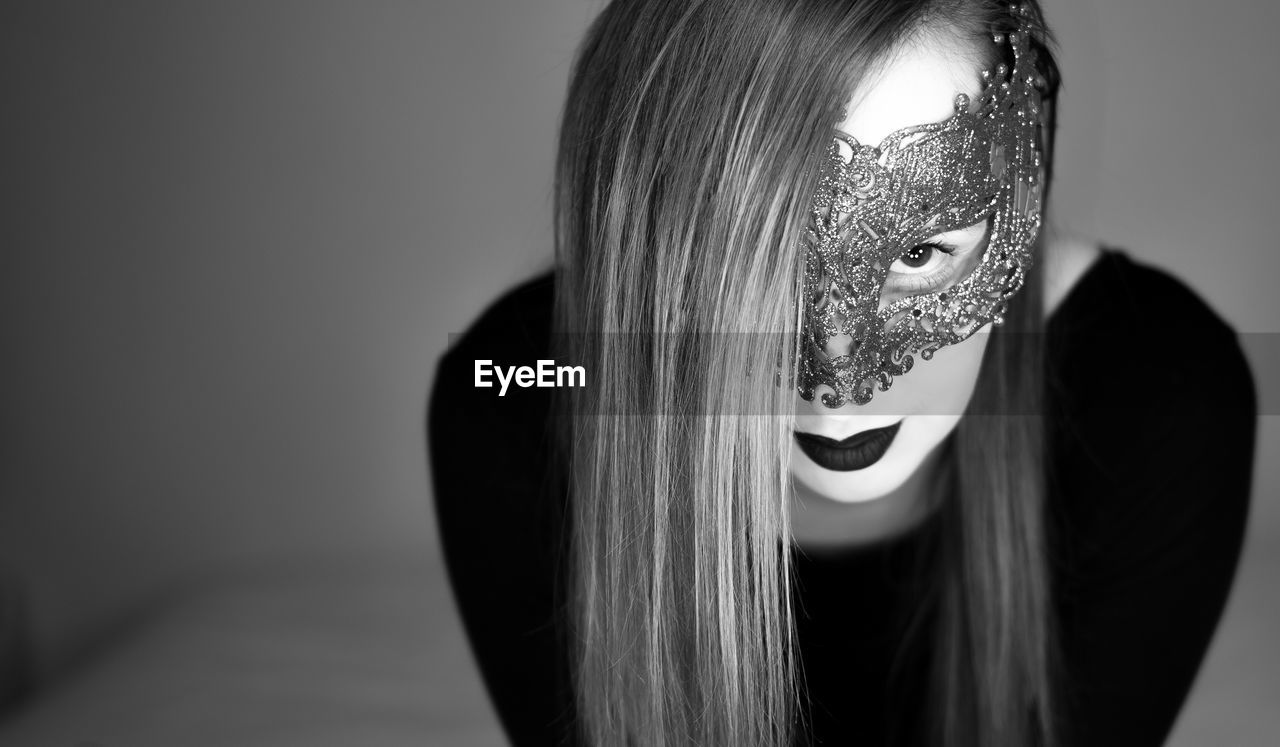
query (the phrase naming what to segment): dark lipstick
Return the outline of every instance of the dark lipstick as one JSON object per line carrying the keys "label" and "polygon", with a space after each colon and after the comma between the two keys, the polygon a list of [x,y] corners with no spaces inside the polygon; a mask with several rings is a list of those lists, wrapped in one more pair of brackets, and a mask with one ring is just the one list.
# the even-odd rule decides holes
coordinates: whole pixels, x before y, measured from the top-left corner
{"label": "dark lipstick", "polygon": [[895,438],[902,420],[890,426],[864,431],[839,441],[818,435],[796,431],[793,436],[802,451],[814,462],[825,469],[836,471],[852,471],[866,468],[881,459]]}

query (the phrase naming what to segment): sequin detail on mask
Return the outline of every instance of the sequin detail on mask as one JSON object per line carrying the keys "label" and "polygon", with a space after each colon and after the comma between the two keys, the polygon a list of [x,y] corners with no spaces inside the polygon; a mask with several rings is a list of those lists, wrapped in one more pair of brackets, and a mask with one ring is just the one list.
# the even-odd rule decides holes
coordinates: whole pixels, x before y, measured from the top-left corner
{"label": "sequin detail on mask", "polygon": [[[1037,70],[1025,20],[1008,37],[1014,60],[1012,71],[1005,64],[983,74],[985,85],[974,112],[968,95],[956,96],[953,116],[941,122],[904,128],[891,134],[876,147],[863,145],[841,131],[833,138],[811,207],[811,220],[804,239],[803,334],[797,391],[810,402],[822,384],[832,389],[820,399],[829,408],[870,402],[873,384],[883,391],[913,367],[916,354],[927,362],[939,348],[965,340],[989,322],[1000,325],[1009,299],[1020,290],[1033,263],[1033,247],[1041,227],[1044,168],[1040,134],[1042,76]],[[899,257],[934,235],[975,225],[989,219],[987,246],[979,262],[961,281],[935,291],[899,298],[879,308],[890,268]]]}

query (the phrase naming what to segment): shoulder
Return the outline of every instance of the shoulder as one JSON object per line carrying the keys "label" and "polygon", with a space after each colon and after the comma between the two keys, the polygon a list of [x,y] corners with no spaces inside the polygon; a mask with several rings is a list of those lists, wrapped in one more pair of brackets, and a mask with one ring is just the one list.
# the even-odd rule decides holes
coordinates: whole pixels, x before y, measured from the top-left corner
{"label": "shoulder", "polygon": [[1235,331],[1194,289],[1166,270],[1131,257],[1126,251],[1069,235],[1058,235],[1049,240],[1044,259],[1043,299],[1047,330],[1051,389],[1060,398],[1074,399],[1071,410],[1086,408],[1132,412],[1174,397],[1202,409],[1253,412],[1256,402],[1253,380]]}
{"label": "shoulder", "polygon": [[1168,416],[1175,412],[1255,412],[1256,396],[1253,378],[1235,330],[1195,290],[1169,272],[1132,257],[1122,249],[1101,248],[1047,320],[1050,386],[1060,395],[1074,399],[1072,409],[1095,409]]}
{"label": "shoulder", "polygon": [[[550,399],[546,389],[524,388],[512,384],[501,392],[496,372],[522,367],[533,367],[550,353],[554,290],[554,273],[549,271],[521,282],[493,299],[461,335],[451,336],[450,345],[438,362],[430,403],[432,436],[452,414],[462,419],[465,427],[494,429],[517,426],[524,430],[540,425],[545,418]],[[477,380],[482,374],[487,387],[479,386]]]}
{"label": "shoulder", "polygon": [[[542,552],[544,537],[521,532],[534,522],[554,521],[555,506],[546,499],[552,477],[552,430],[550,389],[518,386],[508,378],[509,386],[501,386],[495,371],[534,365],[550,347],[551,274],[544,274],[516,286],[491,303],[441,358],[427,408],[427,441],[438,519],[447,550],[471,552],[471,548],[490,547],[484,538],[511,533],[503,548]],[[489,370],[481,383],[480,363]]]}
{"label": "shoulder", "polygon": [[[511,483],[531,483],[544,476],[543,452],[549,428],[550,400],[548,389],[500,385],[498,372],[537,365],[537,360],[547,357],[551,343],[553,276],[549,271],[521,283],[497,296],[440,358],[428,406],[428,439],[435,477],[457,478],[459,483],[487,474],[486,467],[496,448],[502,449],[501,460],[512,468],[487,477],[502,478]],[[452,500],[452,491],[439,491],[438,501]],[[511,490],[524,485],[507,484]]]}
{"label": "shoulder", "polygon": [[554,293],[554,272],[548,271],[524,281],[505,291],[492,301],[471,324],[466,331],[453,340],[443,359],[443,365],[453,365],[468,357],[489,352],[502,353],[510,358],[513,352],[520,355],[544,352],[549,342]]}

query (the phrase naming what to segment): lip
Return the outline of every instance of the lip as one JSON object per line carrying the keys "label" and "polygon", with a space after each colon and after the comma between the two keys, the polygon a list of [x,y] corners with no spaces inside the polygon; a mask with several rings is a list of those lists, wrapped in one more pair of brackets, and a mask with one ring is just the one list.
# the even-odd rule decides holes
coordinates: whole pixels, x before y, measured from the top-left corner
{"label": "lip", "polygon": [[799,447],[810,459],[823,468],[834,471],[854,471],[869,467],[881,459],[892,443],[901,425],[901,420],[889,426],[863,431],[842,440],[837,440],[814,434],[795,431],[794,436]]}

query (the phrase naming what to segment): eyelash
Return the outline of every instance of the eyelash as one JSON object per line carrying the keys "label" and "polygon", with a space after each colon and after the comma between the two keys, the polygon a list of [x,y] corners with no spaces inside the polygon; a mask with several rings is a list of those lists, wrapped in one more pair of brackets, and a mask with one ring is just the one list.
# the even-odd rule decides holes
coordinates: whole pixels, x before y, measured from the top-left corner
{"label": "eyelash", "polygon": [[[935,286],[939,285],[947,278],[951,271],[950,263],[946,263],[942,268],[927,274],[918,274],[902,275],[903,279],[901,290],[909,294],[915,294],[931,291]],[[911,248],[928,247],[949,256],[954,256],[959,249],[956,247],[934,242],[924,242]]]}

